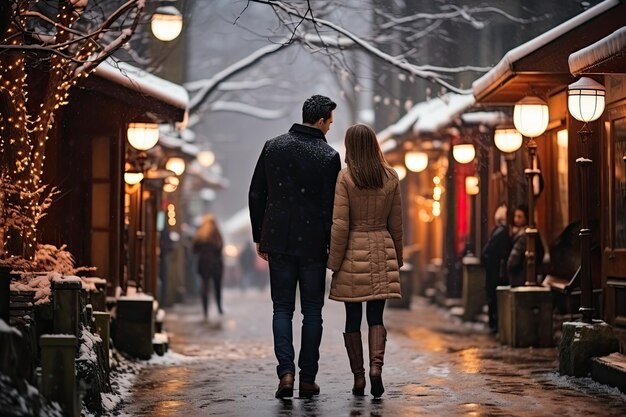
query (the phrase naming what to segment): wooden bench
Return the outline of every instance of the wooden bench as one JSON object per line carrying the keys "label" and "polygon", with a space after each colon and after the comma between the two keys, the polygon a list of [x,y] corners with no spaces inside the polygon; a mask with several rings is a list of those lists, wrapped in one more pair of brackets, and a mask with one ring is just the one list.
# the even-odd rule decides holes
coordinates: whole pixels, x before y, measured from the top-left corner
{"label": "wooden bench", "polygon": [[[551,289],[553,301],[553,305],[558,309],[561,314],[570,314],[570,320],[574,320],[574,314],[578,314],[578,309],[580,306],[580,297],[581,293],[580,284],[580,276],[581,268],[579,267],[571,279],[569,280],[551,275],[547,275],[541,284]],[[596,310],[596,315],[601,311],[602,289],[598,288],[593,290],[593,296],[594,306]]]}

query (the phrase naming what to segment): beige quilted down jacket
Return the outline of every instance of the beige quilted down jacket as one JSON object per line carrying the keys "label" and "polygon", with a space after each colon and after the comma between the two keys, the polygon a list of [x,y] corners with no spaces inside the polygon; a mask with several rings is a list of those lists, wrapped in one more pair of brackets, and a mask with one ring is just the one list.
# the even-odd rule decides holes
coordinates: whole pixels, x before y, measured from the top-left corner
{"label": "beige quilted down jacket", "polygon": [[394,171],[388,175],[381,190],[366,190],[357,188],[345,167],[339,174],[336,182],[331,239],[328,267],[334,271],[330,291],[330,299],[347,302],[358,302],[383,299],[400,298],[399,268],[402,264],[402,215],[398,176]]}

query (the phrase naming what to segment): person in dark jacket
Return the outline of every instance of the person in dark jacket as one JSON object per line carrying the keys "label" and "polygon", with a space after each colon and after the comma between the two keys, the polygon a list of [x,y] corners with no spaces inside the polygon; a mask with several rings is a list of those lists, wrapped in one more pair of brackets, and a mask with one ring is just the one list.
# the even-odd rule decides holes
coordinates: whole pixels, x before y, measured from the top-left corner
{"label": "person in dark jacket", "polygon": [[223,240],[215,219],[212,214],[207,214],[203,219],[202,223],[196,232],[193,242],[193,250],[198,256],[198,272],[201,277],[201,294],[203,310],[205,321],[208,317],[209,282],[213,283],[214,294],[219,314],[223,315],[222,298],[222,293],[223,258],[222,256]]}
{"label": "person in dark jacket", "polygon": [[[515,209],[513,221],[513,226],[511,232],[511,251],[507,260],[507,275],[509,280],[509,284],[513,287],[525,285],[526,279],[526,259],[527,237],[526,230],[528,223],[528,206],[522,204]],[[543,259],[544,249],[538,233],[535,242],[535,255],[537,270],[539,272]]]}
{"label": "person in dark jacket", "polygon": [[292,335],[292,321],[295,304],[296,286],[300,285],[300,300],[303,317],[301,346],[298,362],[300,372],[299,397],[309,397],[319,394],[320,389],[315,380],[318,371],[319,349],[322,333],[322,319],[321,312],[324,301],[326,266],[330,237],[335,183],[341,164],[339,154],[327,144],[325,137],[333,120],[333,114],[336,104],[327,97],[315,95],[305,101],[302,111],[303,124],[294,124],[288,132],[266,142],[256,165],[249,190],[249,205],[253,236],[259,257],[269,261],[271,294],[273,305],[273,322],[274,350],[278,361],[277,374],[280,380],[275,396],[281,398],[293,396],[295,368]]}
{"label": "person in dark jacket", "polygon": [[496,209],[495,216],[495,225],[488,240],[483,249],[481,255],[481,260],[485,268],[486,278],[485,286],[488,309],[488,323],[491,333],[497,333],[498,318],[497,293],[496,289],[498,285],[506,285],[506,280],[505,265],[511,249],[511,241],[508,228],[506,222],[507,210],[506,206],[502,205]]}

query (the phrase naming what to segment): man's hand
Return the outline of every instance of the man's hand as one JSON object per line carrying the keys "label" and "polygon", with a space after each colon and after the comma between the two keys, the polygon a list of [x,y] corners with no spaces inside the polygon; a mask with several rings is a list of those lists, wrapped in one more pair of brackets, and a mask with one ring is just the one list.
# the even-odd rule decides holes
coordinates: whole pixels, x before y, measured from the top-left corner
{"label": "man's hand", "polygon": [[258,243],[256,243],[256,247],[257,255],[261,258],[266,261],[268,261],[268,253],[266,252],[262,252],[260,249],[260,244]]}

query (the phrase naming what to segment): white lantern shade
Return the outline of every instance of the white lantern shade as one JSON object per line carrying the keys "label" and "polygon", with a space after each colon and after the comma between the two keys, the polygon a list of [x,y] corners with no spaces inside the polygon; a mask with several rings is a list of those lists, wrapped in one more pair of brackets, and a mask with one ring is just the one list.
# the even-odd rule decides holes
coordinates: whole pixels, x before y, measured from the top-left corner
{"label": "white lantern shade", "polygon": [[125,172],[124,175],[124,180],[127,184],[132,185],[138,184],[144,177],[143,173],[137,172]]}
{"label": "white lantern shade", "polygon": [[597,120],[603,113],[605,106],[605,90],[604,86],[592,79],[587,77],[582,77],[580,80],[568,86],[568,108],[570,113],[575,119],[585,123]]}
{"label": "white lantern shade", "polygon": [[210,150],[202,150],[204,151],[200,151],[197,155],[197,159],[201,166],[205,167],[206,168],[210,167],[215,161],[215,154]]}
{"label": "white lantern shade", "polygon": [[177,157],[172,157],[167,160],[165,167],[168,170],[172,171],[177,175],[179,176],[183,174],[185,170],[185,162],[183,158]]}
{"label": "white lantern shade", "polygon": [[549,111],[547,103],[538,97],[533,96],[529,96],[523,98],[515,104],[513,118],[515,128],[524,136],[532,138],[539,136],[545,132],[549,122]]}
{"label": "white lantern shade", "polygon": [[151,28],[152,32],[156,38],[162,41],[171,41],[177,38],[182,31],[183,23],[183,17],[179,11],[173,6],[166,6],[157,8],[151,19]]}
{"label": "white lantern shade", "polygon": [[136,149],[142,151],[146,151],[155,146],[159,138],[159,131],[158,124],[154,123],[129,123],[127,131],[128,142]]}
{"label": "white lantern shade", "polygon": [[180,182],[178,178],[174,176],[171,176],[164,179],[163,191],[168,193],[176,191],[177,188]]}
{"label": "white lantern shade", "polygon": [[496,147],[502,152],[507,153],[511,153],[517,151],[521,146],[523,141],[523,137],[516,129],[512,128],[496,128],[494,135],[494,142]]}
{"label": "white lantern shade", "polygon": [[402,165],[394,165],[393,168],[396,172],[398,175],[400,181],[404,179],[406,176],[406,168]]}
{"label": "white lantern shade", "polygon": [[452,150],[454,159],[461,164],[465,164],[471,162],[475,157],[475,149],[473,144],[458,144],[454,145]]}
{"label": "white lantern shade", "polygon": [[474,176],[467,176],[465,179],[465,185],[466,193],[469,195],[477,195],[479,192],[479,181],[478,177]]}
{"label": "white lantern shade", "polygon": [[405,154],[405,164],[407,168],[411,171],[416,172],[421,172],[425,170],[428,165],[428,154],[424,152],[410,151]]}

